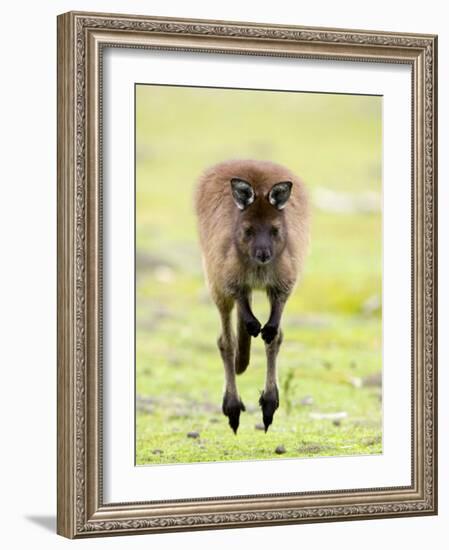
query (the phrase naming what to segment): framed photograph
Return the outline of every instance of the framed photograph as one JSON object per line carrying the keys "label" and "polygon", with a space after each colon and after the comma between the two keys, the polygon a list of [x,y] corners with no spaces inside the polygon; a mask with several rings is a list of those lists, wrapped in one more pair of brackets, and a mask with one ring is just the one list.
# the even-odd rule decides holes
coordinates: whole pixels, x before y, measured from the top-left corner
{"label": "framed photograph", "polygon": [[71,538],[95,536],[437,514],[437,249],[436,134],[437,37],[428,35],[72,12],[58,16],[58,533]]}

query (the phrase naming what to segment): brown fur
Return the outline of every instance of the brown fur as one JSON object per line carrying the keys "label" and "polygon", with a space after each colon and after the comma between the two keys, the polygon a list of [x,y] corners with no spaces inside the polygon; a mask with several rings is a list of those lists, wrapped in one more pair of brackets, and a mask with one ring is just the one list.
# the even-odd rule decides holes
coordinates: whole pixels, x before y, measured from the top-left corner
{"label": "brown fur", "polygon": [[[199,234],[205,271],[213,298],[220,301],[222,294],[228,294],[234,285],[247,282],[252,275],[257,275],[257,270],[249,268],[239,257],[235,246],[236,228],[239,224],[239,217],[247,220],[262,219],[284,220],[287,234],[287,243],[286,248],[275,264],[267,266],[270,275],[282,286],[292,290],[302,267],[308,240],[308,201],[303,183],[285,167],[266,161],[244,160],[233,160],[218,164],[206,170],[200,179],[195,193],[195,204],[199,227]],[[244,212],[239,211],[232,199],[230,181],[234,177],[239,177],[251,183],[257,195],[256,201]],[[289,179],[293,184],[290,198],[285,209],[279,212],[269,204],[265,197],[274,184]]]}
{"label": "brown fur", "polygon": [[[251,291],[255,289],[266,290],[272,306],[272,316],[277,319],[273,328],[268,321],[261,333],[267,345],[267,357],[274,373],[270,378],[270,387],[266,386],[264,401],[270,392],[275,396],[275,359],[282,339],[279,324],[283,306],[298,279],[302,269],[308,241],[308,204],[306,192],[302,181],[285,167],[268,161],[246,160],[230,160],[213,166],[206,170],[200,178],[195,192],[195,204],[204,269],[212,297],[221,314],[223,327],[220,346],[227,376],[225,397],[229,394],[241,404],[229,370],[231,361],[233,371],[239,373],[244,371],[249,362],[250,334],[256,336],[262,328],[251,312],[250,302]],[[276,227],[278,235],[273,241],[274,258],[266,265],[258,265],[250,259],[245,228],[264,224],[268,227]],[[233,199],[230,182],[235,177],[250,183],[256,194],[254,202],[244,210],[239,210]],[[278,211],[266,198],[274,184],[284,181],[292,182],[290,197],[284,209]],[[230,324],[230,313],[236,301],[238,305],[238,335],[236,343]],[[236,430],[231,421],[231,414],[226,413],[229,417],[231,426]],[[223,411],[230,409],[224,405]],[[268,336],[271,329],[274,335]],[[227,350],[224,356],[223,347]],[[273,312],[278,307],[277,314]]]}

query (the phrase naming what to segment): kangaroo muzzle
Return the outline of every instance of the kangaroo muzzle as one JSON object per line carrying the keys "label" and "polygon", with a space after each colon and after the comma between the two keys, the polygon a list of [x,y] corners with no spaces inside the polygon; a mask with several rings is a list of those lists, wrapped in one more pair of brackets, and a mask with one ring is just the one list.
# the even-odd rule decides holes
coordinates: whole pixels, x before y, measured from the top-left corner
{"label": "kangaroo muzzle", "polygon": [[268,248],[260,248],[255,251],[254,258],[256,262],[262,265],[266,264],[270,262],[272,258],[272,253],[270,249]]}

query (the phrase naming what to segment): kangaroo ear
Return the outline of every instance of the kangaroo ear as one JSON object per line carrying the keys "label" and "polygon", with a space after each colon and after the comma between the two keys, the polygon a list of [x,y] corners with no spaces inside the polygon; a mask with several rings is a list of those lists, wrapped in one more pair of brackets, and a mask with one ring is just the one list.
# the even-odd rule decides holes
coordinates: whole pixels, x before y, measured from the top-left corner
{"label": "kangaroo ear", "polygon": [[284,181],[274,185],[268,194],[268,199],[269,203],[279,210],[281,210],[285,207],[288,200],[291,194],[292,182],[288,181]]}
{"label": "kangaroo ear", "polygon": [[250,183],[238,178],[231,178],[231,185],[233,198],[235,203],[240,210],[244,210],[248,207],[254,202],[255,198],[255,193]]}

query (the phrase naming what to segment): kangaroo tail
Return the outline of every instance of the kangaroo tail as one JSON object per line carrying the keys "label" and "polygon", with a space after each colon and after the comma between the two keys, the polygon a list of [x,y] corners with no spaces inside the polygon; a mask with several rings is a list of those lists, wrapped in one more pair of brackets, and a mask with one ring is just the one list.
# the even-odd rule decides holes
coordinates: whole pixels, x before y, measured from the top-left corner
{"label": "kangaroo tail", "polygon": [[239,309],[237,309],[237,350],[235,364],[235,368],[236,374],[242,374],[248,367],[250,358],[251,338],[247,330],[244,322],[240,313]]}

